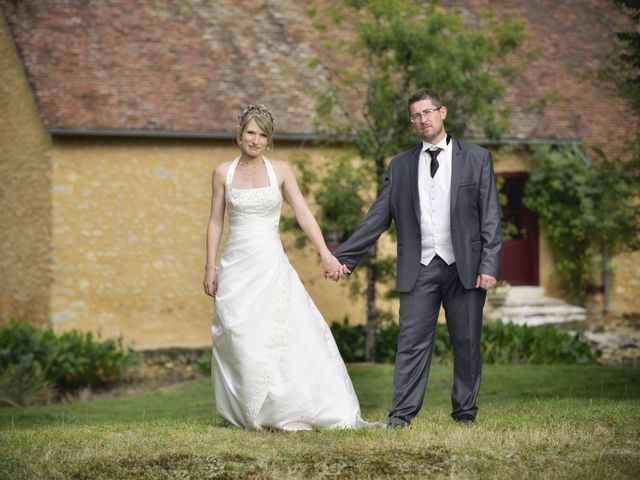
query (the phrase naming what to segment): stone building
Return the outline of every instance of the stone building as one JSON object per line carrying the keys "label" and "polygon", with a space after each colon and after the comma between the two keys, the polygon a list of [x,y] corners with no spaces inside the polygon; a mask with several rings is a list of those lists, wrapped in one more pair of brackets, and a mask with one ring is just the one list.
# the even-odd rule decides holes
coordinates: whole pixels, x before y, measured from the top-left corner
{"label": "stone building", "polygon": [[[236,115],[246,103],[269,103],[279,117],[274,157],[287,160],[303,153],[319,168],[342,149],[315,145],[313,87],[323,82],[323,70],[309,67],[319,41],[303,2],[291,0],[217,1],[20,1],[0,0],[0,226],[0,321],[14,318],[52,325],[58,330],[77,328],[98,332],[104,337],[122,336],[137,348],[208,345],[212,303],[202,292],[204,233],[208,217],[211,173],[216,164],[236,156],[233,140]],[[497,173],[503,175],[515,201],[509,208],[528,227],[526,236],[506,242],[505,278],[514,284],[547,286],[553,261],[534,213],[518,205],[531,163],[530,146],[538,143],[582,143],[617,147],[637,124],[621,99],[592,82],[592,75],[614,48],[611,35],[626,24],[611,1],[497,1],[490,3],[499,14],[515,14],[523,19],[530,43],[540,50],[509,94],[514,113],[508,135],[498,144],[472,138],[495,151]],[[345,287],[321,280],[319,263],[313,251],[293,249],[291,238],[285,235],[286,251],[328,321],[341,320],[346,314],[354,324],[364,320],[364,302],[353,302]],[[640,252],[615,257],[616,276],[610,308],[617,313],[640,313]],[[445,1],[473,23],[488,2],[481,0]],[[543,111],[533,107],[551,92],[559,94]],[[382,300],[382,307],[394,311],[394,302]]]}

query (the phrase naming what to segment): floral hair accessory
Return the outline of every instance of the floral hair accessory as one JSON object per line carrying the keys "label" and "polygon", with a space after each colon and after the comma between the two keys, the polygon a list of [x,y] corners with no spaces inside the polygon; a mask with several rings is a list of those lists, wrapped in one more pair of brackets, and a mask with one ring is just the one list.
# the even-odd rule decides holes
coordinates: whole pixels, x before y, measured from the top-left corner
{"label": "floral hair accessory", "polygon": [[238,121],[240,125],[244,124],[244,123],[249,116],[265,116],[275,125],[276,122],[273,114],[270,109],[266,106],[262,104],[255,104],[257,105],[248,104],[244,109],[241,115],[238,116]]}

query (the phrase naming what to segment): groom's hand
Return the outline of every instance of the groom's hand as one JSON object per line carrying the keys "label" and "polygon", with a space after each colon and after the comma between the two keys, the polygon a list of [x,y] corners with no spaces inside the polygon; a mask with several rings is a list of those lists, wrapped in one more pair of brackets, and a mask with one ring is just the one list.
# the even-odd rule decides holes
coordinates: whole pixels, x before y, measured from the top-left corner
{"label": "groom's hand", "polygon": [[483,274],[478,274],[476,282],[476,288],[480,288],[486,290],[494,287],[497,282],[497,278],[489,275]]}

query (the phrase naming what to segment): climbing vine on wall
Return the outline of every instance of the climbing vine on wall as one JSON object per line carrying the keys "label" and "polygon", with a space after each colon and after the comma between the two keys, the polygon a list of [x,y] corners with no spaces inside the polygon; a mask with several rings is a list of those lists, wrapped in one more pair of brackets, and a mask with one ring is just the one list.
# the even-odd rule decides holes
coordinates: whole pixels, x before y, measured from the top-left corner
{"label": "climbing vine on wall", "polygon": [[628,248],[638,248],[640,232],[640,216],[637,203],[640,193],[638,187],[639,180],[637,163],[605,160],[603,155],[599,154],[592,165],[575,146],[546,146],[535,147],[533,169],[526,188],[524,202],[527,207],[537,212],[544,227],[554,258],[553,278],[564,294],[571,301],[582,304],[589,284],[595,281],[595,270],[599,256],[606,244],[612,255]]}

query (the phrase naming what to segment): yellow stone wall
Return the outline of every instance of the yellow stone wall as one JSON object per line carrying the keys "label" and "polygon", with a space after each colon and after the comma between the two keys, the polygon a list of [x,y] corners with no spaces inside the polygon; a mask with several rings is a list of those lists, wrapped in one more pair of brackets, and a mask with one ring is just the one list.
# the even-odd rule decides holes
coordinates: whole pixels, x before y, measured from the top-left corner
{"label": "yellow stone wall", "polygon": [[12,318],[46,325],[49,315],[49,272],[51,252],[51,172],[49,160],[50,140],[48,135],[44,133],[30,89],[4,19],[0,13],[0,323]]}
{"label": "yellow stone wall", "polygon": [[635,314],[636,316],[640,314],[640,251],[636,251],[618,255],[612,259],[611,266],[614,272],[612,277],[613,285],[611,289],[610,302],[610,310],[612,313],[625,314]]}
{"label": "yellow stone wall", "polygon": [[[209,213],[211,172],[217,164],[235,157],[237,150],[229,141],[210,141],[198,140],[74,138],[56,137],[53,147],[53,275],[51,317],[56,329],[63,330],[77,328],[98,331],[104,337],[124,337],[137,348],[155,348],[169,346],[204,346],[210,344],[210,329],[213,301],[202,293],[205,231]],[[327,321],[340,320],[347,314],[353,324],[364,321],[364,300],[350,300],[345,283],[338,285],[321,278],[320,264],[312,247],[300,251],[293,246],[292,235],[285,234],[285,247],[296,269]],[[277,145],[271,157],[286,160],[302,150],[298,145]],[[331,156],[330,152],[306,147],[305,152],[317,166]]]}

